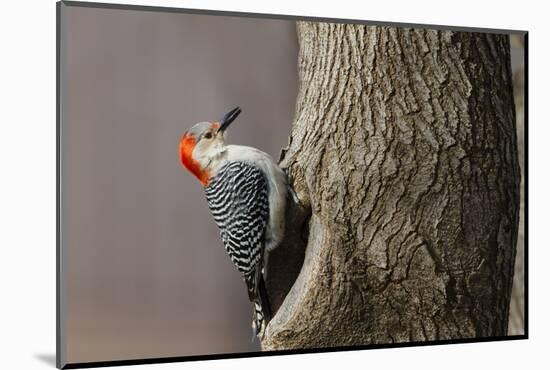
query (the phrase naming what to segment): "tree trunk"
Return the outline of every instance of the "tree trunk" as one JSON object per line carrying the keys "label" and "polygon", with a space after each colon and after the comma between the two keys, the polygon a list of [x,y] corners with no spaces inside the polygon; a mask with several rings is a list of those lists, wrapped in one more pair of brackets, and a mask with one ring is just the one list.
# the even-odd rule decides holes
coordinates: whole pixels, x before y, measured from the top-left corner
{"label": "tree trunk", "polygon": [[359,25],[298,22],[298,35],[300,44],[299,67],[300,86],[295,119],[288,147],[283,150],[281,165],[287,168],[301,204],[288,207],[287,240],[270,256],[267,285],[275,314],[262,341],[264,350],[307,348],[506,335],[518,226],[520,170],[518,166],[508,37],[504,35],[377,27]]}

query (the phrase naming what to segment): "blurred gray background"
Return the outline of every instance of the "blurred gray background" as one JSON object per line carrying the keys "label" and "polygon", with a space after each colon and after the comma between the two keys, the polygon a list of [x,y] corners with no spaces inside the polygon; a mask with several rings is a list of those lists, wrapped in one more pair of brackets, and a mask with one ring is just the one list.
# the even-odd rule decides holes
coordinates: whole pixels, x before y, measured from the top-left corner
{"label": "blurred gray background", "polygon": [[259,350],[258,343],[252,343],[252,309],[241,277],[227,256],[198,181],[184,170],[179,162],[178,145],[182,132],[198,121],[216,120],[238,104],[244,111],[228,132],[228,140],[232,143],[257,146],[278,159],[280,149],[286,145],[293,117],[297,88],[297,41],[294,22],[244,18],[69,7],[63,5],[62,16],[64,24],[62,122],[62,207],[63,273],[65,297],[67,361],[72,362],[209,354]]}
{"label": "blurred gray background", "polygon": [[[252,342],[251,311],[244,284],[222,247],[217,228],[210,215],[200,184],[182,168],[178,156],[178,143],[183,132],[197,121],[216,120],[238,104],[244,111],[229,131],[228,139],[231,143],[257,146],[278,159],[280,149],[286,145],[293,114],[298,85],[296,64],[298,48],[294,22],[290,21],[62,6],[62,188],[62,284],[66,357],[67,362],[80,362],[254,351],[259,349],[257,342]],[[509,334],[523,333],[523,231],[521,227]],[[512,50],[521,162],[523,167],[523,44],[516,39],[512,43]]]}

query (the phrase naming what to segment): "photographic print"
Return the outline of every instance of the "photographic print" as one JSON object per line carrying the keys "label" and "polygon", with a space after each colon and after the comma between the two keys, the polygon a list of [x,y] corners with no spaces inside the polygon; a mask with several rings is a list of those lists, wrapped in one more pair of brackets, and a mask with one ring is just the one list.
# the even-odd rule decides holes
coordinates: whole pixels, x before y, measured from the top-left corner
{"label": "photographic print", "polygon": [[58,307],[57,366],[61,368],[140,363],[526,338],[525,285],[525,90],[527,33],[523,31],[469,29],[450,27],[144,7],[67,1],[58,3]]}

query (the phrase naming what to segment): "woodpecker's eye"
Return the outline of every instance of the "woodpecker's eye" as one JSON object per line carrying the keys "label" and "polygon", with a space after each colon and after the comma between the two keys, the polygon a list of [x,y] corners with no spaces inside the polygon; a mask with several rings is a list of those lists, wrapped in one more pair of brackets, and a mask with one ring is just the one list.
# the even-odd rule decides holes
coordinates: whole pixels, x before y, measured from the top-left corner
{"label": "woodpecker's eye", "polygon": [[206,132],[203,137],[207,139],[211,139],[212,137],[212,133],[210,132]]}

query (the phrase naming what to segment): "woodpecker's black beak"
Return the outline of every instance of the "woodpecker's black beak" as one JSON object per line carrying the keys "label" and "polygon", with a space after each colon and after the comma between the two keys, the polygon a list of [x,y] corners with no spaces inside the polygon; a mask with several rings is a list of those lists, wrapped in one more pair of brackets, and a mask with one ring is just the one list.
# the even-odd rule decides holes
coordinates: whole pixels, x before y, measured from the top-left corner
{"label": "woodpecker's black beak", "polygon": [[237,107],[236,108],[227,113],[220,121],[220,126],[218,130],[218,134],[220,131],[222,134],[237,117],[241,112],[241,108]]}

